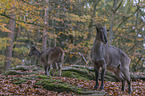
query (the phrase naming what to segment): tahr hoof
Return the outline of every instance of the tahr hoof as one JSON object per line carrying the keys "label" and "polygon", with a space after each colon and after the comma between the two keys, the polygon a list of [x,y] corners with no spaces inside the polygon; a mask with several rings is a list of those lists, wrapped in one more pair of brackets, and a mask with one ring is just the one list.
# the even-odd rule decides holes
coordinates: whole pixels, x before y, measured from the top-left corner
{"label": "tahr hoof", "polygon": [[132,91],[129,91],[129,94],[132,94]]}
{"label": "tahr hoof", "polygon": [[103,90],[105,88],[102,86],[100,86],[100,90]]}
{"label": "tahr hoof", "polygon": [[94,88],[95,90],[98,89],[98,85],[95,85]]}
{"label": "tahr hoof", "polygon": [[125,91],[124,87],[123,89],[122,87],[121,91]]}

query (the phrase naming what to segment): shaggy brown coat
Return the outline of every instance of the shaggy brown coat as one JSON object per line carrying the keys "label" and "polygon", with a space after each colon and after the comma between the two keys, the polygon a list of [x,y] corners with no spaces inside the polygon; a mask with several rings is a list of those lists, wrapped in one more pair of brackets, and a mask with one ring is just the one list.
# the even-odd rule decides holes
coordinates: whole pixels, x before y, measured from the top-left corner
{"label": "shaggy brown coat", "polygon": [[53,67],[52,75],[54,75],[54,73],[58,68],[59,72],[59,76],[61,76],[61,71],[62,65],[64,58],[64,52],[62,48],[60,47],[53,47],[45,50],[41,52],[34,46],[32,46],[30,51],[29,56],[35,55],[39,61],[43,64],[45,71],[45,75],[48,75],[49,77],[51,66]]}

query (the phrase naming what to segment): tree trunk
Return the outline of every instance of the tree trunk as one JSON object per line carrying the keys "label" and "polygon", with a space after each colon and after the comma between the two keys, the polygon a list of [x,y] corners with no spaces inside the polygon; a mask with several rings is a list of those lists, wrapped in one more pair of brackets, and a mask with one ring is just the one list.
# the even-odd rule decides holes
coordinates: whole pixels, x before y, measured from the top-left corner
{"label": "tree trunk", "polygon": [[89,41],[92,37],[92,30],[93,24],[93,20],[96,15],[95,16],[96,10],[96,8],[97,4],[102,0],[97,0],[93,2],[93,11],[92,9],[93,13],[91,16],[91,18],[88,28],[88,33],[87,38]]}
{"label": "tree trunk", "polygon": [[42,43],[42,50],[45,50],[46,48],[46,42],[47,38],[46,27],[43,28],[43,32]]}
{"label": "tree trunk", "polygon": [[[12,42],[16,42],[18,37],[20,36],[21,28],[20,24],[17,30],[14,31],[16,32],[13,32],[14,36],[14,41]],[[13,50],[14,49],[17,47],[18,48],[19,47],[18,44],[14,44],[13,46]],[[15,51],[14,50],[12,51],[13,57],[15,55]],[[17,45],[18,46],[16,46],[16,45]]]}
{"label": "tree trunk", "polygon": [[[48,24],[48,19],[47,21],[48,17],[48,15],[49,11],[48,13],[49,7],[48,5],[44,10],[44,21],[45,27],[44,25],[43,31],[42,44],[42,50],[45,50],[47,45],[46,46],[47,38],[47,31],[46,27]],[[46,4],[48,4],[49,0],[46,0]]]}
{"label": "tree trunk", "polygon": [[[112,17],[111,17],[111,20],[109,25],[110,25],[109,27],[111,28],[109,28],[109,32],[108,32],[108,42],[110,44],[112,43],[112,38],[113,38],[113,26],[114,26],[114,22],[113,21],[114,21],[114,17],[115,17],[116,11],[118,11],[116,9],[117,8],[117,2],[118,2],[118,0],[114,0],[114,2],[113,2],[113,9],[114,11],[112,12]],[[115,10],[116,10],[116,11]]]}
{"label": "tree trunk", "polygon": [[36,45],[37,46],[38,41],[39,43],[40,37],[39,39],[40,35],[40,28],[37,29],[37,34]]}
{"label": "tree trunk", "polygon": [[[15,26],[15,21],[11,19],[10,18],[8,25],[8,27],[11,32],[8,33],[8,38],[9,38],[7,42],[8,43],[6,49],[5,56],[6,54],[5,61],[5,70],[9,69],[11,66],[12,53],[13,45],[14,32]],[[9,17],[14,18],[15,18],[15,17],[14,13],[9,14],[12,15]]]}

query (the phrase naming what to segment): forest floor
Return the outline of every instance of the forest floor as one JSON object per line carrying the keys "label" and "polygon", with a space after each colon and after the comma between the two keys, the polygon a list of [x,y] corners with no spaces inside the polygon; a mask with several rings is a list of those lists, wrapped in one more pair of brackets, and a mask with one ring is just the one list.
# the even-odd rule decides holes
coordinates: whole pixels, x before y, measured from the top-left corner
{"label": "forest floor", "polygon": [[[110,96],[120,96],[125,95],[123,96],[129,95],[128,92],[128,86],[126,83],[126,87],[124,92],[121,91],[121,82],[105,81],[104,82],[104,90],[94,90],[93,87],[95,85],[95,81],[93,79],[94,77],[92,76],[91,69],[86,70],[85,68],[81,67],[68,67],[70,68],[65,67],[62,72],[62,77],[52,76],[54,77],[49,77],[45,75],[43,69],[35,66],[26,66],[24,67],[17,67],[10,70],[4,73],[0,74],[0,95],[4,95],[2,96],[9,95],[7,96],[14,95],[21,95],[38,96],[42,95],[53,96],[79,96],[77,95],[85,96],[83,95],[90,96]],[[132,81],[132,94],[129,96],[143,96],[144,93],[145,95],[145,83],[144,81],[140,79],[135,79],[137,80]]]}

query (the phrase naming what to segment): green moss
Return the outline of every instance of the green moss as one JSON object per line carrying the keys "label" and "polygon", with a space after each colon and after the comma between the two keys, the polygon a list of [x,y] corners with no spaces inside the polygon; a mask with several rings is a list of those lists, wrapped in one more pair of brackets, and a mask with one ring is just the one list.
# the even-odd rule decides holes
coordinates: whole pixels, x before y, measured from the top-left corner
{"label": "green moss", "polygon": [[43,79],[47,79],[52,78],[46,75],[38,75],[37,78]]}
{"label": "green moss", "polygon": [[67,67],[69,68],[64,68],[63,72],[64,71],[71,71],[76,72],[80,74],[87,74],[88,76],[89,72],[88,70],[83,68],[84,69],[72,67]]}
{"label": "green moss", "polygon": [[78,86],[73,85],[63,82],[60,80],[54,80],[54,78],[50,79],[45,79],[39,82],[39,85],[42,85],[43,87],[44,88],[51,91],[62,92],[69,92],[67,93],[72,92],[73,92],[77,94],[87,94],[85,95],[89,94],[93,94],[97,92],[96,91],[92,91],[83,89],[78,87]]}
{"label": "green moss", "polygon": [[90,71],[94,71],[94,68],[92,67],[87,67],[83,65],[74,65],[71,67],[78,68],[84,69]]}
{"label": "green moss", "polygon": [[20,79],[18,80],[17,80],[13,83],[16,84],[24,84],[22,83],[29,81],[25,79]]}
{"label": "green moss", "polygon": [[36,80],[37,77],[35,76],[25,76],[27,77],[23,76],[25,77],[16,77],[11,80],[14,84],[22,84],[28,81],[29,80]]}
{"label": "green moss", "polygon": [[71,85],[67,83],[65,83],[59,80],[45,79],[43,80],[42,80],[41,84],[43,87],[44,88],[51,91],[64,92],[72,92],[80,94],[83,92],[83,89],[79,88],[76,86]]}
{"label": "green moss", "polygon": [[91,75],[78,73],[79,72],[67,71],[63,71],[62,73],[62,77],[65,77],[76,78],[80,80],[83,80],[81,79],[86,80],[92,80],[92,79]]}
{"label": "green moss", "polygon": [[32,69],[32,71],[37,71],[41,69],[39,69]]}
{"label": "green moss", "polygon": [[10,70],[6,72],[5,71],[4,75],[24,75],[26,73],[16,71],[14,70]]}
{"label": "green moss", "polygon": [[47,81],[43,81],[42,84],[43,87],[48,90],[53,91],[62,92],[67,91],[65,92],[73,91],[71,88],[63,84],[57,84],[51,83]]}
{"label": "green moss", "polygon": [[25,71],[30,70],[28,68],[24,67],[17,67],[12,70],[20,70]]}
{"label": "green moss", "polygon": [[[79,66],[73,66],[69,67],[64,67],[62,71],[63,71],[62,74],[62,76],[67,77],[71,77],[79,79],[89,80],[93,80],[94,79],[94,75],[92,75],[92,70],[91,72],[86,68],[82,66],[83,67]],[[80,68],[79,69],[79,67],[80,67]],[[63,75],[63,73],[64,73],[64,74]]]}

